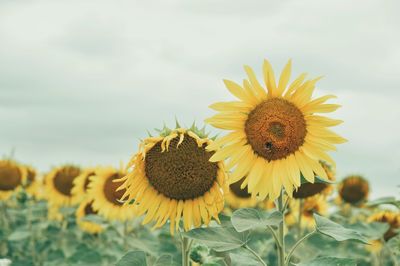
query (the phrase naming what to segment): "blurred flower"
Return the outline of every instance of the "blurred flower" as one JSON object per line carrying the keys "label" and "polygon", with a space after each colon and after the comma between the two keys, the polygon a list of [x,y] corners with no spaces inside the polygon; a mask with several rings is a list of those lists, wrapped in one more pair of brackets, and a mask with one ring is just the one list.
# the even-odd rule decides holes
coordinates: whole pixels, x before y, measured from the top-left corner
{"label": "blurred flower", "polygon": [[0,200],[6,200],[10,198],[12,194],[16,191],[26,182],[27,176],[27,172],[26,168],[11,160],[0,160]]}
{"label": "blurred flower", "polygon": [[360,205],[368,199],[369,191],[369,185],[368,181],[361,176],[355,175],[347,177],[341,181],[338,187],[338,192],[339,196],[338,200],[339,204],[342,201],[349,204],[354,205]]}
{"label": "blurred flower", "polygon": [[100,233],[104,229],[101,225],[91,221],[87,221],[83,219],[88,215],[94,215],[98,214],[98,212],[94,210],[92,205],[93,201],[94,200],[90,198],[86,198],[86,199],[82,201],[76,211],[76,218],[77,224],[81,229],[82,230],[89,233],[94,234]]}

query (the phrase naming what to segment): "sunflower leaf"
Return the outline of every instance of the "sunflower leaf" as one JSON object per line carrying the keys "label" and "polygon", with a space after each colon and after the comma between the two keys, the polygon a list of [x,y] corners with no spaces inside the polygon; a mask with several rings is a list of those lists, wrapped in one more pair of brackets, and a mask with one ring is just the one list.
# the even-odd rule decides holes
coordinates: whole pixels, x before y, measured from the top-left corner
{"label": "sunflower leaf", "polygon": [[396,200],[396,198],[394,197],[383,197],[372,201],[368,201],[370,202],[366,203],[366,206],[371,207],[386,204],[388,204],[396,206],[398,208],[400,208],[400,200]]}
{"label": "sunflower leaf", "polygon": [[304,263],[297,264],[297,266],[318,266],[322,265],[327,266],[353,266],[357,265],[356,261],[354,259],[346,258],[326,257],[320,257]]}
{"label": "sunflower leaf", "polygon": [[225,226],[222,227],[197,228],[185,233],[184,232],[184,236],[196,240],[201,243],[213,249],[218,252],[222,252],[236,249],[241,247],[245,245],[247,241],[248,237],[248,233],[240,233],[235,230],[232,226]]}
{"label": "sunflower leaf", "polygon": [[278,226],[282,221],[283,217],[281,213],[277,211],[269,212],[265,212],[254,209],[248,208],[244,208],[235,211],[232,216],[232,223],[235,229],[239,232],[243,232],[252,229],[269,226]]}
{"label": "sunflower leaf", "polygon": [[116,266],[129,266],[133,265],[138,266],[147,266],[146,257],[145,253],[141,251],[131,251],[126,254],[117,262]]}
{"label": "sunflower leaf", "polygon": [[368,240],[362,235],[357,231],[347,228],[343,227],[343,226],[332,221],[327,218],[314,214],[314,218],[316,223],[316,230],[320,233],[330,237],[336,240],[336,241],[355,240],[363,243],[368,244]]}
{"label": "sunflower leaf", "polygon": [[366,224],[367,223],[360,223],[360,222],[348,226],[349,229],[351,229],[355,230],[364,235],[369,239],[379,239],[386,233],[390,226],[386,223],[375,222]]}

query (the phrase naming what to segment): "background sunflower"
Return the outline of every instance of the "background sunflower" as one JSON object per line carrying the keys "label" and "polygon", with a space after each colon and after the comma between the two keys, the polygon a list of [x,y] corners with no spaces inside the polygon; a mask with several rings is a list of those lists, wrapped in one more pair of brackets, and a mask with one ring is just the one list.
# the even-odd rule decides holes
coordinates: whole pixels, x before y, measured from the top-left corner
{"label": "background sunflower", "polygon": [[26,182],[27,178],[27,169],[23,166],[11,160],[0,160],[0,200],[6,200]]}
{"label": "background sunflower", "polygon": [[98,214],[98,212],[94,210],[92,205],[93,201],[94,200],[88,197],[82,201],[76,211],[76,218],[77,224],[80,228],[82,230],[88,233],[92,234],[96,234],[102,232],[104,229],[101,225],[94,222],[84,220],[82,219],[88,215],[94,215]]}

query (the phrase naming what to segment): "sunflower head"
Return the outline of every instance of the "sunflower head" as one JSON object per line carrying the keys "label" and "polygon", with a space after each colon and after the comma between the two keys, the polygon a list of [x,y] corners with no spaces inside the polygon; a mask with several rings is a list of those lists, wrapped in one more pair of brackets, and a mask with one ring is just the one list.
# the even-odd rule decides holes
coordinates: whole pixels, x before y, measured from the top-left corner
{"label": "sunflower head", "polygon": [[338,191],[340,199],[347,203],[354,205],[357,205],[367,200],[369,193],[369,184],[367,180],[361,176],[357,175],[351,175],[353,176],[349,176],[342,180],[340,184],[339,183]]}
{"label": "sunflower head", "polygon": [[[297,190],[293,192],[293,198],[300,199],[311,197],[318,194],[329,195],[332,191],[333,188],[331,184],[319,182],[314,182],[316,183],[303,183]],[[327,175],[329,181],[334,181],[335,179],[332,169],[327,163],[321,161],[320,163],[321,165],[324,169]]]}
{"label": "sunflower head", "polygon": [[328,178],[326,172],[318,161],[323,160],[334,166],[332,158],[328,155],[327,151],[336,150],[335,145],[347,141],[327,128],[340,124],[342,121],[316,115],[316,113],[327,113],[336,110],[340,105],[326,104],[327,100],[336,96],[329,95],[314,99],[311,98],[318,78],[305,81],[306,74],[302,74],[289,85],[291,64],[290,60],[283,70],[279,81],[275,83],[275,77],[269,62],[265,60],[263,68],[266,89],[259,83],[251,67],[245,66],[248,78],[243,81],[243,86],[231,81],[224,80],[226,86],[230,92],[239,99],[238,101],[222,102],[211,105],[212,108],[220,113],[206,120],[215,127],[232,131],[218,140],[207,149],[214,150],[224,146],[216,152],[210,160],[214,161],[229,158],[228,169],[235,167],[229,182],[234,183],[245,177],[244,183],[248,185],[248,192],[255,195],[262,199],[268,196],[273,200],[279,196],[283,187],[290,197],[294,190],[300,186],[300,179],[301,173],[309,183],[314,183],[314,174],[324,179]]}
{"label": "sunflower head", "polygon": [[71,205],[73,197],[72,193],[73,183],[76,177],[81,173],[81,169],[79,167],[72,165],[67,165],[59,167],[52,170],[45,178],[45,182],[47,197],[49,201],[54,205],[64,206]]}
{"label": "sunflower head", "polygon": [[73,183],[73,187],[71,191],[73,198],[72,200],[74,204],[76,204],[80,202],[84,199],[87,194],[88,186],[90,182],[90,178],[95,175],[96,168],[88,168],[81,171],[81,173],[74,179]]}
{"label": "sunflower head", "polygon": [[121,199],[125,191],[126,190],[121,190],[117,191],[117,189],[122,183],[119,179],[126,175],[126,171],[122,169],[118,169],[111,167],[102,167],[96,169],[94,174],[89,177],[90,181],[89,181],[87,193],[89,198],[93,199],[92,207],[94,211],[98,212],[99,215],[110,221],[116,220],[125,221],[134,217],[135,215],[135,208],[130,205],[124,205]]}
{"label": "sunflower head", "polygon": [[376,213],[369,217],[368,221],[371,222],[377,222],[386,223],[390,226],[388,230],[385,232],[384,236],[384,240],[387,241],[389,240],[398,234],[398,232],[397,232],[400,228],[400,213],[398,212],[386,211],[382,211],[377,213]]}
{"label": "sunflower head", "polygon": [[138,153],[134,155],[129,165],[133,170],[120,180],[124,182],[120,189],[126,189],[124,196],[128,203],[134,200],[137,206],[139,215],[146,214],[143,224],[154,220],[156,228],[162,226],[169,220],[172,234],[178,226],[180,220],[183,215],[184,229],[188,230],[193,227],[199,227],[202,223],[209,224],[211,217],[218,219],[218,213],[224,208],[222,188],[225,183],[225,172],[223,162],[209,162],[210,158],[215,152],[206,150],[206,146],[212,143],[212,140],[204,136],[201,131],[190,129],[178,128],[156,137],[145,138],[140,145]]}
{"label": "sunflower head", "polygon": [[9,198],[12,194],[15,191],[23,184],[26,182],[27,173],[26,168],[20,165],[13,161],[9,160],[0,160],[0,200],[5,200]]}
{"label": "sunflower head", "polygon": [[80,204],[76,211],[76,218],[78,226],[82,229],[80,230],[82,230],[91,234],[95,234],[99,233],[103,231],[103,227],[100,225],[96,223],[90,221],[86,221],[82,219],[88,215],[96,215],[99,213],[98,212],[94,210],[92,205],[93,203],[93,199],[88,198],[84,200],[80,203]]}
{"label": "sunflower head", "polygon": [[[228,206],[233,209],[246,208],[256,207],[259,202],[256,198],[251,195],[247,190],[247,186],[244,186],[246,184],[243,184],[244,178],[242,179],[229,185],[229,191],[225,194],[225,198],[227,205]],[[242,184],[244,187],[242,189]]]}

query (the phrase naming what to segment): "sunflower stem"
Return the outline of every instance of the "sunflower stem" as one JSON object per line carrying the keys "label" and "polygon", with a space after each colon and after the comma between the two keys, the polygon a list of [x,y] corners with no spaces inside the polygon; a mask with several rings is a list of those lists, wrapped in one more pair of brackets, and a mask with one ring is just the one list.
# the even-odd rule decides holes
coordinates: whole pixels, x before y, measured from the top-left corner
{"label": "sunflower stem", "polygon": [[[279,241],[276,246],[277,246],[278,256],[279,266],[285,266],[285,247],[284,230],[285,222],[283,218],[282,221],[279,225],[278,230],[278,237]],[[278,211],[282,213],[283,216],[285,211],[285,206],[283,200],[284,190],[283,192],[283,188],[280,193],[280,195],[277,200],[277,205]]]}
{"label": "sunflower stem", "polygon": [[315,230],[311,232],[306,235],[296,242],[294,246],[292,247],[287,256],[286,260],[285,265],[289,265],[289,264],[291,257],[298,246],[304,241],[308,238],[315,233],[316,233],[316,230]]}
{"label": "sunflower stem", "polygon": [[183,235],[182,230],[180,234],[181,238],[181,243],[182,261],[182,266],[190,266],[190,251],[193,240],[189,239]]}
{"label": "sunflower stem", "polygon": [[267,265],[259,255],[247,245],[245,245],[244,248],[254,255],[262,265],[267,266]]}
{"label": "sunflower stem", "polygon": [[302,226],[301,228],[302,219],[303,207],[304,203],[303,199],[299,199],[299,208],[298,213],[297,230],[297,240],[301,240],[300,239],[302,235]]}

